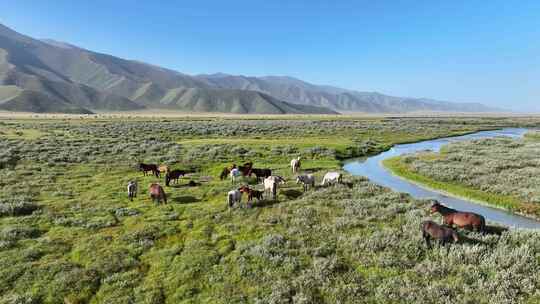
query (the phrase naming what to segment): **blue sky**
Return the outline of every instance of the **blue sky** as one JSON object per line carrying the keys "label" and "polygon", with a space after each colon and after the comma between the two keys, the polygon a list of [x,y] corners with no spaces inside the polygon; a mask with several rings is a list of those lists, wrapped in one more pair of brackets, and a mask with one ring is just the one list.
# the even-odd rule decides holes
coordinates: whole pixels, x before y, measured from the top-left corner
{"label": "blue sky", "polygon": [[191,74],[220,72],[255,76],[270,75],[288,75],[319,84],[327,84],[364,91],[377,91],[398,96],[427,97],[453,101],[476,102],[523,111],[540,111],[540,1],[325,1],[258,1],[136,1],[42,1],[18,0],[0,2],[0,22],[30,36],[65,41],[89,49],[125,58],[141,60]]}

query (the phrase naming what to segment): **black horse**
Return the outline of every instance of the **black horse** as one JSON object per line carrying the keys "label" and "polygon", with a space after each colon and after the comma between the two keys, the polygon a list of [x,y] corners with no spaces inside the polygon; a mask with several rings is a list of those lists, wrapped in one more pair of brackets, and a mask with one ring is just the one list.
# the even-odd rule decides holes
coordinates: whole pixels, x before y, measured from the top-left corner
{"label": "black horse", "polygon": [[251,168],[251,173],[255,175],[258,181],[261,181],[268,177],[272,175],[272,170],[267,168],[263,169],[253,168],[252,170]]}
{"label": "black horse", "polygon": [[180,170],[176,169],[178,170],[174,170],[167,172],[165,182],[166,182],[166,186],[170,186],[171,179],[172,180],[174,180],[176,184],[177,183],[178,183],[179,178],[187,174],[188,172],[184,170]]}

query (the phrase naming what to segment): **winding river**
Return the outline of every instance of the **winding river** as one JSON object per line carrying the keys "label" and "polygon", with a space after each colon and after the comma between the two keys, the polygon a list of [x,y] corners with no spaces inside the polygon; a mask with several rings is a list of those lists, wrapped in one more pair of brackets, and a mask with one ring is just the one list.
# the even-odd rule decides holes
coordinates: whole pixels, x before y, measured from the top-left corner
{"label": "winding river", "polygon": [[397,145],[387,151],[371,157],[349,161],[344,165],[344,169],[353,175],[365,176],[375,183],[393,189],[394,191],[408,193],[413,197],[419,199],[435,199],[455,209],[474,212],[484,215],[488,221],[494,222],[515,228],[540,229],[540,221],[514,214],[501,209],[494,208],[479,204],[468,200],[446,195],[431,189],[423,187],[407,181],[393,174],[380,163],[385,159],[393,157],[425,150],[439,151],[441,147],[452,142],[503,136],[515,138],[521,138],[527,131],[527,129],[513,128],[508,128],[504,129],[491,131],[482,131],[467,135],[423,141],[415,143]]}

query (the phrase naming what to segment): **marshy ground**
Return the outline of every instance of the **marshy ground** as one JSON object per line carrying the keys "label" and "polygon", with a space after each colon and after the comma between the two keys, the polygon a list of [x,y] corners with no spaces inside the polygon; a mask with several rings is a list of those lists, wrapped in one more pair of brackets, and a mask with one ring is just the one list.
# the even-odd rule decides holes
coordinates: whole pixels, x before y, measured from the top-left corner
{"label": "marshy ground", "polygon": [[[323,117],[276,119],[198,117],[191,119],[166,118],[98,119],[15,119],[0,121],[0,303],[390,303],[395,302],[456,303],[534,303],[540,301],[540,233],[513,230],[484,235],[459,231],[463,241],[453,246],[426,248],[419,233],[420,221],[429,218],[440,219],[428,213],[428,202],[418,201],[375,185],[364,179],[345,176],[346,183],[303,193],[301,185],[296,185],[288,165],[292,157],[302,156],[302,172],[313,172],[319,180],[328,170],[339,170],[342,159],[373,154],[400,143],[510,126],[538,127],[540,120],[520,118],[353,118]],[[223,167],[252,160],[256,168],[270,168],[289,181],[278,191],[278,201],[263,201],[250,208],[228,209],[225,201],[227,192],[234,187],[229,180],[221,181],[218,177]],[[146,187],[159,179],[137,172],[136,165],[139,161],[162,164],[194,172],[166,189],[170,204],[157,206],[151,203]],[[128,200],[125,187],[131,178],[139,182],[139,196],[132,203]],[[259,189],[254,179],[244,181]]]}

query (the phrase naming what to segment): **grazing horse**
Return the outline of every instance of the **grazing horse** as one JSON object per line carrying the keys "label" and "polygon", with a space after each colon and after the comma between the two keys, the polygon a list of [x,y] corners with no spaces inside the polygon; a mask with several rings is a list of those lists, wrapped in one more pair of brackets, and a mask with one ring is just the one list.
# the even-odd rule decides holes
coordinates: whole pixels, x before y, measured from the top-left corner
{"label": "grazing horse", "polygon": [[264,169],[252,168],[250,174],[251,176],[251,173],[256,175],[257,181],[262,180],[272,175],[272,170],[270,169]]}
{"label": "grazing horse", "polygon": [[150,196],[153,202],[157,201],[158,205],[163,200],[164,203],[167,204],[167,197],[165,192],[162,186],[156,183],[152,183],[149,188]]}
{"label": "grazing horse", "polygon": [[129,201],[133,201],[133,198],[137,196],[137,183],[134,181],[130,181],[127,186],[128,196],[128,198],[131,200]]}
{"label": "grazing horse", "polygon": [[166,165],[160,165],[158,168],[158,170],[161,176],[162,173],[166,173],[165,174],[169,172],[169,167]]}
{"label": "grazing horse", "polygon": [[171,179],[175,181],[175,183],[178,183],[179,178],[187,174],[189,172],[182,170],[177,170],[179,169],[175,170],[174,170],[167,172],[166,177],[166,186],[170,186]]}
{"label": "grazing horse", "polygon": [[220,180],[223,180],[228,177],[230,173],[230,169],[226,167],[224,167],[220,175]]}
{"label": "grazing horse", "polygon": [[455,225],[458,227],[481,232],[485,232],[485,218],[481,215],[475,213],[469,212],[464,212],[458,211],[454,209],[449,208],[437,202],[435,202],[431,207],[431,213],[438,212],[443,216],[444,223],[450,226]]}
{"label": "grazing horse", "polygon": [[149,164],[139,163],[139,171],[142,171],[145,177],[146,175],[147,177],[147,172],[151,171],[153,174],[154,175],[159,178],[159,170],[157,165],[153,164]]}
{"label": "grazing horse", "polygon": [[236,203],[240,204],[241,202],[242,193],[238,190],[232,190],[227,193],[227,203],[229,208],[233,207]]}
{"label": "grazing horse", "polygon": [[238,178],[239,178],[243,175],[242,174],[239,168],[234,167],[230,172],[229,174],[231,178],[231,183],[236,183]]}
{"label": "grazing horse", "polygon": [[246,193],[248,197],[248,202],[251,202],[255,196],[258,200],[259,201],[263,199],[263,191],[261,191],[249,188],[248,186],[243,186],[238,189],[241,193]]}
{"label": "grazing horse", "polygon": [[324,186],[328,184],[342,183],[342,174],[338,172],[329,172],[324,175],[321,185]]}
{"label": "grazing horse", "polygon": [[281,184],[285,182],[283,178],[278,176],[271,176],[263,180],[264,188],[264,192],[270,192],[272,196],[272,200],[276,200],[277,196],[277,190],[278,184]]}
{"label": "grazing horse", "polygon": [[265,178],[267,179],[275,181],[279,184],[285,184],[285,179],[283,177],[275,175],[271,176],[267,177],[269,178]]}
{"label": "grazing horse", "polygon": [[[238,168],[243,176],[249,176],[251,175],[251,171],[253,167],[253,162],[247,162],[241,166],[238,166]],[[234,168],[237,166],[233,165],[233,169]]]}
{"label": "grazing horse", "polygon": [[291,165],[292,173],[295,174],[298,172],[301,166],[301,162],[300,161],[301,157],[297,157],[297,158],[291,160],[290,165]]}
{"label": "grazing horse", "polygon": [[312,174],[309,174],[305,175],[301,175],[297,176],[296,181],[297,184],[302,183],[303,185],[304,192],[308,190],[308,189],[310,185],[312,189],[313,188],[315,187],[315,178]]}
{"label": "grazing horse", "polygon": [[436,223],[432,221],[424,221],[421,225],[422,236],[425,241],[428,248],[431,248],[430,238],[437,240],[443,245],[451,241],[458,242],[459,238],[457,232],[451,228],[441,226]]}

